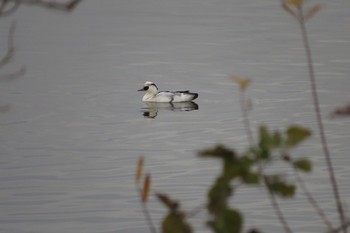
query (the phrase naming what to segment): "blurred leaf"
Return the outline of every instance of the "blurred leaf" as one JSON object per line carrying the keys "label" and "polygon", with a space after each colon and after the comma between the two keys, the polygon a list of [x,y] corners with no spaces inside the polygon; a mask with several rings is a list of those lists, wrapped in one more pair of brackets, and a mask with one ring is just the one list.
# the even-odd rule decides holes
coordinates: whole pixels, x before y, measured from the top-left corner
{"label": "blurred leaf", "polygon": [[215,231],[213,232],[224,233],[240,233],[242,228],[243,222],[243,220],[241,214],[237,211],[230,209],[226,209],[225,211],[212,220],[208,222],[208,226],[209,226]]}
{"label": "blurred leaf", "polygon": [[270,139],[269,133],[267,127],[263,125],[262,126],[261,125],[259,129],[260,143],[259,141],[261,147],[262,144],[263,145],[267,145]]}
{"label": "blurred leaf", "polygon": [[164,194],[156,193],[157,198],[171,211],[176,211],[179,205],[178,202],[171,200],[168,196]]}
{"label": "blurred leaf", "polygon": [[306,13],[304,17],[306,19],[304,20],[309,20],[311,18],[317,13],[320,11],[321,7],[321,6],[322,5],[319,4],[315,5],[309,8]]}
{"label": "blurred leaf", "polygon": [[142,195],[141,196],[142,202],[146,202],[148,198],[149,194],[150,186],[151,182],[151,178],[150,174],[147,174],[145,179],[144,184],[142,191]]}
{"label": "blurred leaf", "polygon": [[312,169],[312,165],[311,162],[307,159],[300,159],[293,161],[293,165],[295,169],[305,172],[309,173],[309,171],[310,173]]}
{"label": "blurred leaf", "polygon": [[289,127],[286,132],[287,136],[287,140],[286,143],[288,147],[293,147],[297,145],[303,141],[311,135],[311,131],[309,129],[301,127],[302,126],[293,125]]}
{"label": "blurred leaf", "polygon": [[231,196],[232,192],[232,188],[231,188],[228,180],[221,177],[219,177],[211,188],[208,193],[208,200],[209,198],[208,205],[208,211],[211,213],[217,213],[222,211],[227,208],[227,199]]}
{"label": "blurred leaf", "polygon": [[232,76],[231,74],[230,79],[239,86],[242,91],[245,91],[249,84],[250,84],[251,80],[249,79],[243,79],[233,75]]}
{"label": "blurred leaf", "polygon": [[263,124],[259,129],[259,150],[255,151],[257,152],[258,159],[266,160],[270,158],[270,150],[271,140],[270,135],[267,128]]}
{"label": "blurred leaf", "polygon": [[260,177],[261,177],[259,173],[247,172],[246,173],[242,173],[241,178],[242,181],[247,184],[258,184],[260,181]]}
{"label": "blurred leaf", "polygon": [[233,150],[229,149],[224,146],[219,144],[220,145],[216,145],[213,149],[208,149],[200,151],[199,150],[199,155],[202,157],[213,157],[227,159],[234,159],[235,157],[235,153]]}
{"label": "blurred leaf", "polygon": [[246,232],[248,233],[263,233],[259,230],[255,229],[250,229],[250,230]]}
{"label": "blurred leaf", "polygon": [[184,215],[180,212],[172,212],[167,216],[165,217],[162,223],[162,232],[165,233],[191,233],[192,231],[190,226],[186,221],[185,223]]}
{"label": "blurred leaf", "polygon": [[289,184],[283,181],[280,176],[275,175],[273,176],[265,176],[266,185],[270,192],[274,194],[284,198],[293,197],[295,193],[295,185],[291,184]]}
{"label": "blurred leaf", "polygon": [[140,181],[142,174],[143,166],[144,162],[144,158],[142,157],[140,157],[138,161],[138,164],[136,174],[136,178],[135,176],[136,183],[140,183]]}
{"label": "blurred leaf", "polygon": [[299,6],[303,4],[306,0],[284,0],[285,3],[291,5]]}
{"label": "blurred leaf", "polygon": [[279,131],[275,131],[272,136],[271,139],[271,140],[270,144],[273,149],[278,148],[282,145],[282,136],[280,132]]}
{"label": "blurred leaf", "polygon": [[338,116],[350,116],[350,104],[348,104],[344,106],[338,107],[333,111],[331,115],[332,117],[337,115]]}

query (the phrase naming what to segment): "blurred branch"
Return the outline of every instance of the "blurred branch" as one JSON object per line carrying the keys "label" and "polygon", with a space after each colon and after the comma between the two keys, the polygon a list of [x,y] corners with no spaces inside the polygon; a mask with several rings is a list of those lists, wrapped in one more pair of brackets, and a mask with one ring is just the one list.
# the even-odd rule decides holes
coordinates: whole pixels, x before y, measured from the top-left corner
{"label": "blurred branch", "polygon": [[[10,5],[9,3],[9,1],[7,0],[2,0],[0,3],[0,17],[5,17],[9,15],[10,15],[17,10],[20,4],[20,2],[19,0],[11,1]],[[8,5],[9,5],[11,6],[9,8]]]}
{"label": "blurred branch", "polygon": [[8,44],[6,53],[0,61],[0,69],[7,64],[12,60],[13,56],[15,50],[13,40],[14,42],[14,32],[16,27],[16,23],[14,22],[13,22],[10,27],[8,35],[8,40],[7,42]]}
{"label": "blurred branch", "polygon": [[330,230],[334,228],[333,227],[330,221],[327,217],[323,210],[320,207],[317,202],[314,198],[312,194],[308,189],[304,181],[300,175],[297,170],[294,169],[295,174],[297,181],[299,184],[299,185],[303,191],[309,202],[313,207],[316,211],[316,212],[327,227],[329,231]]}
{"label": "blurred branch", "polygon": [[[10,63],[14,56],[15,49],[14,42],[14,34],[16,26],[16,24],[17,23],[13,22],[10,27],[8,35],[8,42],[7,50],[4,56],[1,58],[0,63],[0,69]],[[22,67],[21,69],[16,72],[9,74],[0,76],[1,80],[8,79],[13,79],[18,77],[24,74],[25,70],[25,67]]]}
{"label": "blurred branch", "polygon": [[64,11],[70,11],[74,10],[77,5],[82,1],[80,0],[72,0],[64,2],[60,2],[43,0],[5,0],[8,1],[19,2],[19,4],[32,5],[40,6],[43,7],[51,9],[59,10]]}
{"label": "blurred branch", "polygon": [[4,17],[10,15],[18,9],[18,8],[21,4],[28,5],[38,6],[50,9],[63,11],[65,12],[69,12],[75,9],[76,7],[82,0],[71,0],[64,2],[60,2],[44,0],[0,0],[0,17]]}

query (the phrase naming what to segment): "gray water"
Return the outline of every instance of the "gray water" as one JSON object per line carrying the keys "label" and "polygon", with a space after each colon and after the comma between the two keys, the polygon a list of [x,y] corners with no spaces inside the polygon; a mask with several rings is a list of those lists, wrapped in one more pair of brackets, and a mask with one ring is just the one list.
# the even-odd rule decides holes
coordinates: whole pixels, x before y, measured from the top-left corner
{"label": "gray water", "polygon": [[[142,0],[98,1],[86,0],[71,14],[52,12],[36,7],[23,7],[10,18],[2,18],[0,22],[1,51],[5,51],[7,31],[12,19],[17,21],[15,41],[17,48],[15,61],[1,73],[12,72],[23,65],[28,69],[23,77],[10,81],[2,81],[0,87],[0,105],[6,107],[0,114],[1,139],[0,174],[0,233],[72,233],[149,232],[140,208],[134,182],[134,172],[139,155],[145,157],[146,171],[151,173],[153,190],[167,193],[181,201],[184,210],[190,210],[205,202],[205,192],[219,170],[219,162],[197,158],[196,151],[221,142],[242,152],[247,145],[238,99],[238,89],[227,77],[232,74],[251,78],[253,82],[247,94],[254,105],[250,115],[254,131],[263,122],[271,128],[282,128],[292,123],[302,124],[314,130],[314,136],[295,151],[295,156],[308,156],[314,163],[314,172],[304,177],[308,186],[331,219],[336,222],[337,216],[319,142],[299,30],[292,18],[280,9],[278,1],[244,0]],[[329,113],[336,107],[350,101],[350,4],[347,0],[317,1],[325,4],[323,10],[307,24],[312,45],[322,110],[332,156],[344,203],[350,203],[349,118],[329,119]],[[231,204],[239,207],[246,217],[245,228],[257,227],[266,232],[283,232],[264,191],[254,188],[239,188]],[[142,93],[136,91],[148,80],[156,82],[159,88],[165,90],[189,89],[199,93],[198,110],[182,111],[168,107],[151,107],[153,119],[142,116],[149,107],[141,102]],[[291,200],[281,201],[281,206],[295,232],[322,232],[325,228],[303,196],[299,193]],[[148,205],[156,223],[166,211],[152,196]],[[199,213],[192,221],[197,232],[208,232],[204,225],[205,213]]]}

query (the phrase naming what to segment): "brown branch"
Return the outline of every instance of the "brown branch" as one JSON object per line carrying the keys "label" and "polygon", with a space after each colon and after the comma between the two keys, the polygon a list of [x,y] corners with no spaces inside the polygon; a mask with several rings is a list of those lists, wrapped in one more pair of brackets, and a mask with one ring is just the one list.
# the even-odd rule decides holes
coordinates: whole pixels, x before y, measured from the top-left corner
{"label": "brown branch", "polygon": [[[328,146],[327,138],[326,136],[322,118],[321,111],[318,94],[318,90],[315,75],[313,64],[313,61],[306,28],[305,23],[304,15],[302,6],[297,5],[297,12],[300,19],[299,24],[301,31],[303,43],[305,50],[308,68],[311,88],[313,102],[314,104],[314,109],[319,130],[319,134],[328,170],[330,182],[332,186],[335,200],[340,219],[341,225],[345,225],[345,216],[342,204],[339,190],[331,157]],[[347,229],[345,227],[342,232],[347,233]]]}
{"label": "brown branch", "polygon": [[344,230],[345,229],[349,228],[350,226],[350,221],[346,221],[348,222],[344,222],[346,223],[342,225],[337,228],[332,230],[333,231],[328,231],[331,233],[338,233]]}

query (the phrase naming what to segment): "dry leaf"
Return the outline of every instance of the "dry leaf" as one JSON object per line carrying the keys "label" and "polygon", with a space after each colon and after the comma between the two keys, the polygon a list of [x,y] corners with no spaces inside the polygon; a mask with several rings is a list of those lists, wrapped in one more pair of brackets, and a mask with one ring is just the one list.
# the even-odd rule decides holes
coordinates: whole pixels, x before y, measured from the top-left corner
{"label": "dry leaf", "polygon": [[231,75],[230,78],[232,81],[239,85],[240,89],[243,91],[247,88],[250,82],[250,79],[243,79],[236,77],[238,76]]}
{"label": "dry leaf", "polygon": [[304,0],[286,0],[284,1],[286,4],[298,6],[303,5],[303,3],[306,1]]}
{"label": "dry leaf", "polygon": [[140,157],[138,163],[136,174],[135,181],[136,179],[136,183],[139,183],[142,175],[143,166],[144,162],[144,158],[142,157]]}
{"label": "dry leaf", "polygon": [[335,109],[336,110],[332,112],[331,117],[336,116],[350,116],[350,104],[347,105],[343,106],[342,106]]}
{"label": "dry leaf", "polygon": [[151,178],[150,174],[147,174],[145,179],[144,184],[142,191],[142,196],[141,194],[142,202],[146,203],[145,202],[147,201],[149,194],[150,187],[151,183]]}
{"label": "dry leaf", "polygon": [[283,1],[282,6],[283,9],[289,14],[296,19],[299,20],[299,19],[298,15],[293,11],[295,10],[293,10],[287,5],[286,1]]}
{"label": "dry leaf", "polygon": [[307,20],[311,18],[317,13],[320,11],[321,7],[320,3],[319,5],[318,3],[317,5],[310,7],[307,11],[304,17],[306,21]]}

